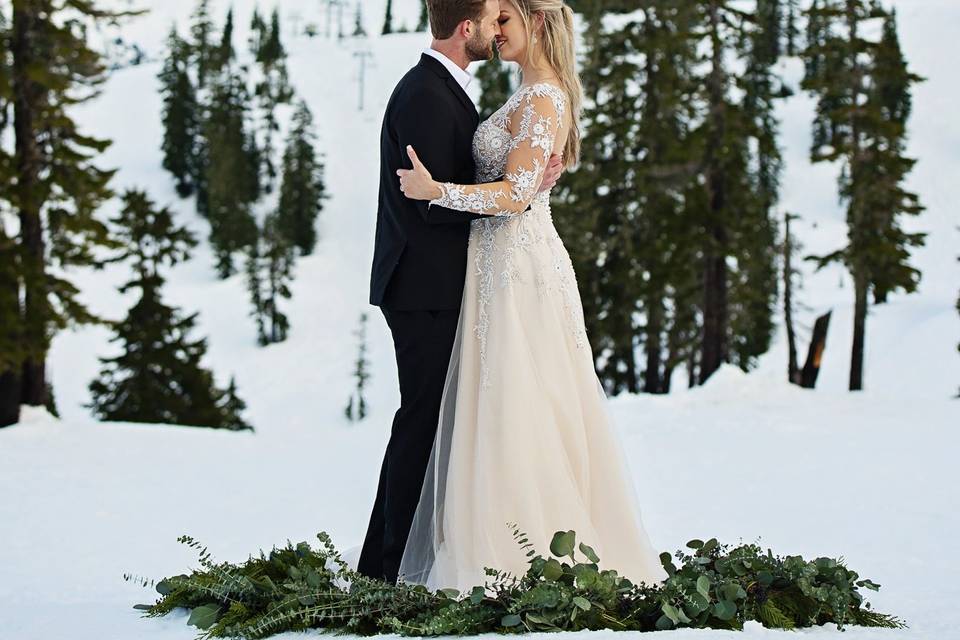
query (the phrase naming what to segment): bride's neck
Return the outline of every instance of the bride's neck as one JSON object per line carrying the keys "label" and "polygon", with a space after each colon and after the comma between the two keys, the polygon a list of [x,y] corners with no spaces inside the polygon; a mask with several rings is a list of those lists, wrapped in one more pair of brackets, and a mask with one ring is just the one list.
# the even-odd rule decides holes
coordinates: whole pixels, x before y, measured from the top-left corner
{"label": "bride's neck", "polygon": [[544,59],[542,55],[537,55],[535,59],[529,60],[521,66],[522,83],[527,84],[533,84],[547,80],[558,80],[557,74]]}

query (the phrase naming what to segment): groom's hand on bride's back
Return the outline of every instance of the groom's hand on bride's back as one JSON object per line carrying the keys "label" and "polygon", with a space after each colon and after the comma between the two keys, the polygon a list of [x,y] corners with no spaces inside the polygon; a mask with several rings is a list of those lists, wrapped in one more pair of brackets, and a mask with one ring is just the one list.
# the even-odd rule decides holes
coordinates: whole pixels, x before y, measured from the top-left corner
{"label": "groom's hand on bride's back", "polygon": [[538,193],[546,191],[552,188],[556,184],[563,172],[563,163],[561,154],[553,154],[544,173]]}

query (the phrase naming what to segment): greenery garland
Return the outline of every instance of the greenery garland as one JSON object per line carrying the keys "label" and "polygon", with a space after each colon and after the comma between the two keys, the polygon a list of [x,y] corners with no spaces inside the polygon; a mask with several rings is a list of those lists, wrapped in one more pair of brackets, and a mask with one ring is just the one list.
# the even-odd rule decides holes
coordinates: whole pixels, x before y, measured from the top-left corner
{"label": "greenery garland", "polygon": [[[489,580],[464,595],[450,588],[432,592],[422,585],[392,584],[351,571],[324,531],[317,534],[322,547],[315,551],[306,541],[254,557],[239,565],[213,562],[206,548],[188,535],[177,540],[199,550],[202,570],[166,578],[154,585],[162,597],[155,603],[134,605],[148,617],[162,616],[180,606],[190,610],[189,624],[201,630],[197,638],[227,637],[260,638],[283,632],[320,628],[361,635],[392,633],[413,636],[598,629],[648,631],[684,628],[742,629],[745,622],[753,619],[770,628],[788,629],[833,623],[842,631],[844,624],[904,629],[907,625],[897,617],[873,611],[857,589],[861,587],[877,591],[881,585],[859,577],[839,560],[823,557],[808,562],[799,556],[778,557],[754,544],[720,545],[716,539],[688,541],[690,552],[676,551],[679,568],[666,551],[659,558],[669,577],[657,585],[635,584],[612,569],[599,570],[599,559],[592,548],[575,540],[575,531],[556,531],[550,545],[551,558],[536,554],[524,533],[511,522],[514,538],[526,551],[530,567],[522,577],[485,567]],[[125,574],[124,579],[153,587],[153,581]]]}

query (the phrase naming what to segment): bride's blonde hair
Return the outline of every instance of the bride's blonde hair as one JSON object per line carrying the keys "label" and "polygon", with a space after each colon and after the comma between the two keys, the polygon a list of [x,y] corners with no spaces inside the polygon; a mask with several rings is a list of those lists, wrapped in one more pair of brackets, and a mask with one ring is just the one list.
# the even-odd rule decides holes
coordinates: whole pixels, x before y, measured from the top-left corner
{"label": "bride's blonde hair", "polygon": [[583,90],[577,70],[574,49],[575,30],[572,9],[562,0],[509,0],[518,10],[528,34],[528,56],[533,50],[535,33],[533,17],[535,13],[542,12],[544,19],[543,28],[537,41],[544,58],[558,77],[569,98],[571,121],[570,130],[564,149],[564,165],[568,167],[579,162],[581,139],[579,124],[583,99]]}

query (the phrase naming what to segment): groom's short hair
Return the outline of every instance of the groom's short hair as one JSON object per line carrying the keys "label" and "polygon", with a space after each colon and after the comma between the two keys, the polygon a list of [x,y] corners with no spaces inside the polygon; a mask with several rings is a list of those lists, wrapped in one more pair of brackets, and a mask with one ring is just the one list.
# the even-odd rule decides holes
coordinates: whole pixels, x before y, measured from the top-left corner
{"label": "groom's short hair", "polygon": [[444,40],[451,37],[459,24],[465,20],[479,22],[487,0],[427,0],[429,20],[433,37],[439,40]]}

